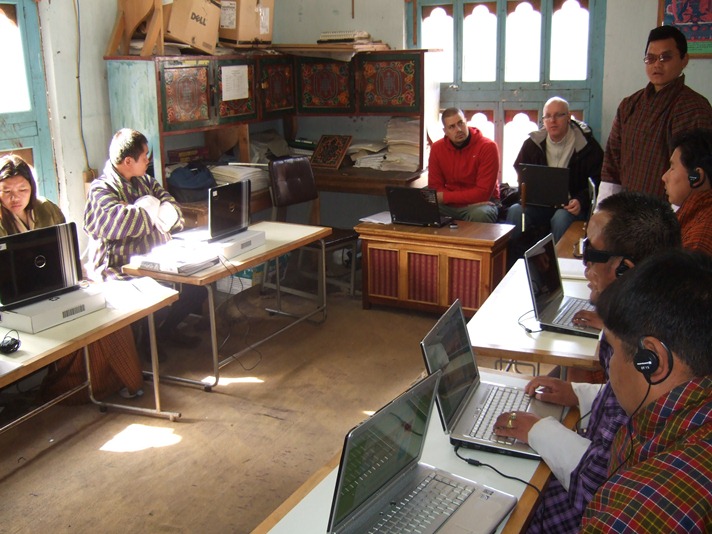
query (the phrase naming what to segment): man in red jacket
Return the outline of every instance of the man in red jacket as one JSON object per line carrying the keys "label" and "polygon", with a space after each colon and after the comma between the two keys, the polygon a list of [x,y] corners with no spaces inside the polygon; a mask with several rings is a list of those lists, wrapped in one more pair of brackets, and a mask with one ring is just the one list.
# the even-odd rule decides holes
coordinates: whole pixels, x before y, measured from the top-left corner
{"label": "man in red jacket", "polygon": [[459,220],[482,222],[496,222],[498,213],[499,189],[497,183],[499,168],[499,152],[495,142],[485,137],[479,129],[468,126],[463,112],[456,108],[447,108],[442,115],[445,137],[432,145],[429,158],[428,177],[428,186],[436,190],[441,213]]}

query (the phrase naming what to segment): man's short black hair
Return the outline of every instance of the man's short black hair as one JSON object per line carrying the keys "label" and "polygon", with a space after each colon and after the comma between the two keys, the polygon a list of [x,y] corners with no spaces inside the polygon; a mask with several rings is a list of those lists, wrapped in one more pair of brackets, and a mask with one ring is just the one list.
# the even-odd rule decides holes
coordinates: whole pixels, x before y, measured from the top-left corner
{"label": "man's short black hair", "polygon": [[610,213],[610,219],[603,230],[602,234],[605,250],[628,258],[635,263],[639,262],[657,252],[671,248],[681,247],[681,234],[679,222],[670,204],[656,197],[644,193],[625,191],[604,198],[598,205],[598,211]]}
{"label": "man's short black hair", "polygon": [[664,25],[652,29],[649,34],[644,53],[647,54],[650,42],[654,41],[665,40],[670,38],[674,39],[681,58],[682,58],[686,55],[688,50],[686,37],[684,35],[678,28],[668,25]]}
{"label": "man's short black hair", "polygon": [[703,169],[708,179],[712,179],[712,129],[703,129],[699,128],[681,133],[674,137],[672,143],[672,150],[679,149],[681,162],[684,166],[690,172],[699,167]]}
{"label": "man's short black hair", "polygon": [[444,126],[445,124],[445,119],[451,116],[460,115],[464,115],[463,111],[461,109],[454,107],[449,107],[451,108],[446,108],[442,113],[441,120],[443,124]]}
{"label": "man's short black hair", "polygon": [[109,149],[109,159],[114,166],[119,165],[126,157],[130,157],[137,161],[148,145],[148,140],[141,132],[128,128],[124,128],[117,131],[113,137]]}
{"label": "man's short black hair", "polygon": [[596,308],[606,328],[622,341],[630,359],[636,351],[639,338],[646,336],[652,336],[663,342],[673,352],[699,377],[712,374],[712,327],[712,257],[696,251],[676,249],[656,254],[642,262],[624,276],[618,278],[605,289],[598,299]]}

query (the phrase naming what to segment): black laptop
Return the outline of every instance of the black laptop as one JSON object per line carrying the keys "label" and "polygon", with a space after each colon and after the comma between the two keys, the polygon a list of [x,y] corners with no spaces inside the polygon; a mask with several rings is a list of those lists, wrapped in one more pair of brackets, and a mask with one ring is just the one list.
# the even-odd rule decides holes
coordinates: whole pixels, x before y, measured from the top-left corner
{"label": "black laptop", "polygon": [[452,221],[452,217],[440,215],[436,190],[427,188],[415,188],[392,186],[386,186],[386,193],[391,219],[394,224],[402,224],[427,227],[441,227],[448,224]]}
{"label": "black laptop", "polygon": [[524,204],[530,206],[534,206],[560,208],[566,205],[570,201],[569,190],[569,169],[542,165],[526,164],[522,163],[518,165],[521,189],[524,193]]}
{"label": "black laptop", "polygon": [[0,238],[0,310],[7,310],[19,307],[63,293],[78,289],[82,274],[77,232],[75,223],[72,222],[11,235]]}

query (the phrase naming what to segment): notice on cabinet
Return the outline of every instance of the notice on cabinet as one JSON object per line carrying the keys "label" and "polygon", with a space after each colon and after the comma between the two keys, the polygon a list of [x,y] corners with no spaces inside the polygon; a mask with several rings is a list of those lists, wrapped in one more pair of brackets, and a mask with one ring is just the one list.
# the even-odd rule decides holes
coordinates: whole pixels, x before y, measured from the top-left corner
{"label": "notice on cabinet", "polygon": [[224,66],[221,68],[222,88],[222,101],[236,100],[249,98],[249,90],[248,69],[248,65],[238,65],[234,66]]}

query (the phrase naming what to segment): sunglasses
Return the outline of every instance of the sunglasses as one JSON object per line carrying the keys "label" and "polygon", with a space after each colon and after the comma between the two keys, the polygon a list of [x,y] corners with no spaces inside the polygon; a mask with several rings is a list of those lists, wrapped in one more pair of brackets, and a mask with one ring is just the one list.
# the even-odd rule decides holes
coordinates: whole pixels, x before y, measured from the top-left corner
{"label": "sunglasses", "polygon": [[588,262],[595,263],[606,263],[613,257],[621,256],[623,255],[596,249],[590,244],[589,238],[584,238],[582,249],[582,260],[585,266]]}

